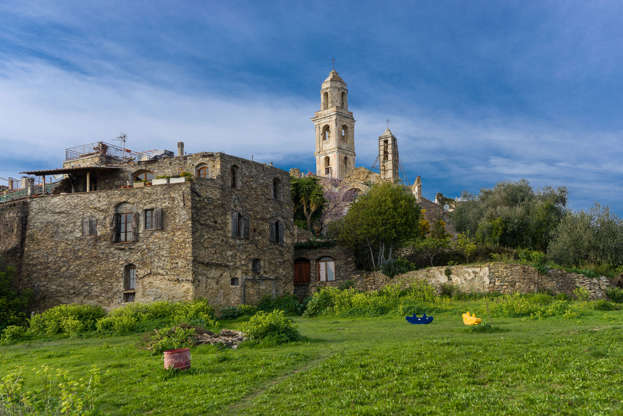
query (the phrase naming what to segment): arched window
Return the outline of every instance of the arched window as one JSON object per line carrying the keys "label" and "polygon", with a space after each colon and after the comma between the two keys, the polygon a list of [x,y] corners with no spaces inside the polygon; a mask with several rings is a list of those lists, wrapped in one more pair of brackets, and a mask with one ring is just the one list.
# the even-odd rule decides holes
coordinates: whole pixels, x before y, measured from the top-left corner
{"label": "arched window", "polygon": [[324,92],[323,95],[322,104],[322,108],[323,110],[327,110],[329,106],[329,99],[328,92]]}
{"label": "arched window", "polygon": [[154,176],[152,172],[147,170],[141,170],[136,172],[135,172],[133,176],[135,182],[151,182],[154,178]]}
{"label": "arched window", "polygon": [[348,168],[349,164],[348,158],[346,155],[344,158],[344,173],[348,172]]}
{"label": "arched window", "polygon": [[208,167],[208,166],[204,164],[201,164],[197,166],[196,171],[196,177],[201,178],[208,178],[208,172],[209,174]]}
{"label": "arched window", "polygon": [[318,280],[326,282],[335,280],[335,262],[333,258],[329,257],[323,257],[317,260],[318,268]]}
{"label": "arched window", "polygon": [[341,104],[342,108],[346,109],[347,107],[347,96],[346,92],[342,92],[341,95]]}
{"label": "arched window", "polygon": [[234,165],[231,168],[231,187],[234,188],[238,188],[240,183],[239,173],[239,169],[238,166]]}
{"label": "arched window", "polygon": [[270,223],[270,227],[269,232],[270,233],[269,240],[270,242],[280,244],[284,244],[285,230],[284,224],[281,221],[277,220]]}
{"label": "arched window", "polygon": [[261,260],[257,258],[256,258],[252,260],[252,273],[257,275],[261,273]]}
{"label": "arched window", "polygon": [[279,200],[280,199],[281,191],[281,183],[280,179],[276,178],[274,178],[273,181],[272,191],[273,195],[273,199]]}
{"label": "arched window", "polygon": [[329,156],[325,156],[324,161],[325,171],[325,175],[330,175],[331,173],[330,158]]}
{"label": "arched window", "polygon": [[343,142],[347,142],[348,138],[348,126],[344,125],[343,125],[341,129],[341,138]]}
{"label": "arched window", "polygon": [[134,264],[129,264],[124,267],[124,302],[132,302],[135,300],[136,278],[136,268]]}
{"label": "arched window", "polygon": [[322,133],[322,137],[323,141],[328,141],[330,137],[330,127],[327,125],[326,124],[323,128]]}

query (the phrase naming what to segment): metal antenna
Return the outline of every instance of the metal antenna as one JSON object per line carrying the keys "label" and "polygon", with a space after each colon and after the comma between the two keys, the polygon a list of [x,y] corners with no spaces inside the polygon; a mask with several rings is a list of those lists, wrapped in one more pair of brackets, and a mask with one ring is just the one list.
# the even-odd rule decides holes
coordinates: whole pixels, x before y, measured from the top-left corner
{"label": "metal antenna", "polygon": [[122,132],[116,139],[116,140],[120,142],[122,146],[122,159],[125,159],[126,148],[127,136],[126,134]]}

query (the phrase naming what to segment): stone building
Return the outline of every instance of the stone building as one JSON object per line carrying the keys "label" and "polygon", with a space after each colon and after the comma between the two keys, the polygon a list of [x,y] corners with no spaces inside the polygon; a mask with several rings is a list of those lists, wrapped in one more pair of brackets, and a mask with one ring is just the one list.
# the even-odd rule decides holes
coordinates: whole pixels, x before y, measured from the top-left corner
{"label": "stone building", "polygon": [[399,157],[397,140],[388,127],[383,134],[379,138],[379,163],[381,180],[393,183],[396,183],[400,180],[399,175]]}
{"label": "stone building", "polygon": [[177,157],[169,152],[135,154],[102,142],[69,151],[62,169],[24,172],[35,176],[66,175],[52,194],[39,194],[0,205],[0,256],[9,258],[19,269],[19,286],[34,289],[40,309],[62,303],[91,303],[111,307],[134,301],[183,300],[204,297],[217,306],[257,302],[262,296],[292,293],[293,247],[292,203],[289,196],[288,173],[273,167],[221,153],[202,152],[186,155],[180,142]]}

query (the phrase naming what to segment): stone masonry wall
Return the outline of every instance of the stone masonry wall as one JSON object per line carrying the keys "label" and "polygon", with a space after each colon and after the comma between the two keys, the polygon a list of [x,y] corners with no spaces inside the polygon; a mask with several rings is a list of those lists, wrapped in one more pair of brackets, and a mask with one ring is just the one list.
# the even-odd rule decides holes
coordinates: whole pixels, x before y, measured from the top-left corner
{"label": "stone masonry wall", "polygon": [[[289,192],[289,176],[287,172],[273,167],[219,153],[220,175],[207,179],[196,179],[193,188],[193,266],[196,295],[215,300],[215,304],[226,306],[244,303],[250,304],[257,303],[264,296],[279,295],[292,292],[294,228],[292,217],[293,208]],[[232,212],[238,212],[249,218],[249,239],[231,238]],[[270,241],[270,223],[277,219],[285,225],[284,244],[277,244]],[[239,186],[231,188],[231,168],[234,164],[238,167]],[[278,179],[280,183],[278,198],[273,198],[273,179]],[[253,259],[259,260],[260,270],[256,273],[252,269]]]}
{"label": "stone masonry wall", "polygon": [[[363,274],[354,278],[357,288],[361,290],[377,290],[389,284],[398,284],[404,287],[410,286],[413,282],[423,280],[437,286],[444,284],[451,284],[468,293],[476,293],[495,292],[507,294],[516,293],[532,293],[546,291],[553,293],[564,293],[572,296],[574,290],[578,287],[588,290],[592,299],[602,299],[606,297],[605,292],[612,285],[607,277],[591,278],[575,273],[569,273],[559,270],[552,270],[546,275],[542,275],[533,267],[524,265],[500,263],[489,263],[484,265],[464,266],[434,267],[413,271],[390,278],[380,273]],[[446,269],[451,272],[447,276]]]}
{"label": "stone masonry wall", "polygon": [[[191,299],[193,295],[192,279],[191,218],[191,183],[133,189],[123,189],[42,197],[31,200],[29,210],[29,223],[26,235],[22,277],[23,284],[34,289],[39,301],[38,305],[40,309],[63,303],[89,303],[112,308],[123,303],[123,288],[124,267],[129,264],[136,265],[136,302]],[[113,243],[111,226],[115,207],[122,203],[130,204],[140,216],[139,236],[138,241]],[[143,209],[163,208],[163,230],[144,230]],[[97,235],[82,236],[82,220],[85,216],[96,219]]]}
{"label": "stone masonry wall", "polygon": [[0,259],[3,259],[6,263],[15,267],[19,270],[21,263],[23,254],[25,233],[27,224],[28,214],[28,201],[17,201],[0,205]]}

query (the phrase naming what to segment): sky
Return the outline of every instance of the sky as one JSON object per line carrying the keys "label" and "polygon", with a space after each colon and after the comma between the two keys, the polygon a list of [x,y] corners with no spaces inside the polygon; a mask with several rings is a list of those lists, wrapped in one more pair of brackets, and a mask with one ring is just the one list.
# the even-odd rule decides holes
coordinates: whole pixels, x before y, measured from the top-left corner
{"label": "sky", "polygon": [[217,151],[314,172],[314,127],[310,119],[320,106],[320,85],[331,69],[331,60],[349,88],[349,106],[356,119],[355,138],[358,166],[373,167],[379,138],[388,123],[398,139],[401,175],[408,184],[421,174],[424,195],[432,199],[437,191],[453,198],[465,191],[474,194],[499,182],[526,179],[536,188],[566,186],[571,209],[589,209],[596,201],[623,216],[623,24],[623,1],[424,1],[213,1],[54,1],[0,0],[0,177],[18,177],[21,170],[61,167],[65,148],[101,140],[111,142],[123,132],[128,136],[127,146],[134,150],[175,149],[177,140],[185,141],[186,152]]}

